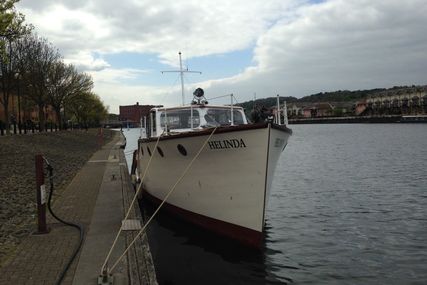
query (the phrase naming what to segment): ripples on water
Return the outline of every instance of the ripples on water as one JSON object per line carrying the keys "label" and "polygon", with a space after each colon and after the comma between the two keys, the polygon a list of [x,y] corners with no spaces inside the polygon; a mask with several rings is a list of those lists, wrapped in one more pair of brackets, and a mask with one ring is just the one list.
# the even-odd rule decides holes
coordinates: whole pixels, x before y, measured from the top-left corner
{"label": "ripples on water", "polygon": [[150,229],[149,238],[160,283],[167,284],[273,284],[277,283],[322,284],[427,284],[427,124],[359,124],[353,125],[291,125],[294,133],[278,164],[268,207],[265,246],[261,252],[252,252],[222,239],[214,238],[205,232],[166,217],[160,217]]}

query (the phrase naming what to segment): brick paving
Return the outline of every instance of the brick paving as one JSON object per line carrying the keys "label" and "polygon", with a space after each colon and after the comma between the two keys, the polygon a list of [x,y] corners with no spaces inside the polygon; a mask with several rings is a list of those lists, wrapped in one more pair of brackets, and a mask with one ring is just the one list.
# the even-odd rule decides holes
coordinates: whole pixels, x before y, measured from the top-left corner
{"label": "brick paving", "polygon": [[[48,213],[48,226],[50,229],[50,233],[45,235],[30,235],[21,243],[13,255],[5,261],[0,269],[0,284],[54,284],[59,275],[72,253],[79,239],[79,235],[76,229],[61,224],[57,222]],[[96,201],[105,170],[106,163],[101,160],[108,160],[110,152],[115,146],[119,139],[117,134],[114,139],[93,155],[90,160],[97,160],[102,162],[92,163],[86,163],[85,165],[74,178],[64,192],[57,196],[53,208],[54,212],[60,217],[68,221],[80,223],[85,226],[86,232],[89,226]],[[68,272],[62,284],[72,284],[73,279],[78,259],[77,257]]]}

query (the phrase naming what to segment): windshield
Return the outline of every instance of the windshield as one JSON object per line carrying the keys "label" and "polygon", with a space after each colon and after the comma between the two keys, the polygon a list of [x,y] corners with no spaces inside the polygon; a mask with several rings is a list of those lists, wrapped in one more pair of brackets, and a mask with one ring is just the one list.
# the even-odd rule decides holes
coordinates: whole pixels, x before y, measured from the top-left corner
{"label": "windshield", "polygon": [[[182,129],[191,128],[191,109],[183,109],[181,110],[176,110],[166,111],[166,115],[164,111],[163,111],[160,116],[161,127],[164,128],[166,119],[167,117],[167,126],[169,130],[178,129]],[[200,119],[198,110],[193,110],[193,128],[199,127],[200,123]]]}
{"label": "windshield", "polygon": [[[206,121],[209,125],[215,126],[222,125],[231,125],[231,110],[229,109],[209,109],[204,117]],[[242,113],[237,109],[233,110],[233,124],[235,125],[244,124]]]}

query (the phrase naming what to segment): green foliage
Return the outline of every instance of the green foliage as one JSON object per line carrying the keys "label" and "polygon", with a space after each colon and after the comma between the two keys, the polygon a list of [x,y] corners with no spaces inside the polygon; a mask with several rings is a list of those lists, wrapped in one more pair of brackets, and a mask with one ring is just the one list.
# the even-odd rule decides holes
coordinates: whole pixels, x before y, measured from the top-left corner
{"label": "green foliage", "polygon": [[323,92],[306,96],[298,100],[298,102],[344,102],[357,101],[367,97],[370,95],[387,90],[382,88],[383,89],[360,90],[354,91],[344,90],[340,90],[332,92]]}
{"label": "green foliage", "polygon": [[22,102],[21,106],[26,110],[33,108],[35,103],[38,108],[38,114],[41,131],[43,131],[45,116],[44,111],[46,106],[51,106],[56,114],[57,121],[61,126],[63,121],[67,120],[70,114],[66,114],[65,110],[70,111],[74,119],[85,124],[96,124],[107,115],[107,109],[99,97],[91,92],[93,88],[93,81],[90,75],[78,72],[74,66],[65,64],[58,50],[46,39],[32,33],[33,26],[24,24],[25,16],[16,10],[15,5],[19,0],[0,0],[0,94],[0,102],[4,110],[6,125],[9,126],[8,101],[11,94],[17,93]]}
{"label": "green foliage", "polygon": [[25,16],[21,13],[17,12],[14,5],[20,0],[0,0],[0,46],[2,59],[3,62],[7,62],[7,58],[6,47],[7,43],[11,44],[10,43],[21,37],[26,34],[29,34],[32,30],[34,26],[24,24]]}
{"label": "green foliage", "polygon": [[6,127],[6,132],[10,133],[9,110],[9,101],[12,90],[16,85],[15,75],[17,71],[16,66],[15,46],[14,43],[21,37],[31,31],[32,27],[24,24],[25,17],[20,13],[17,12],[14,6],[18,0],[0,0],[0,92],[2,93],[0,97],[0,103],[4,110],[5,123]]}
{"label": "green foliage", "polygon": [[336,107],[333,111],[333,116],[338,117],[339,117],[343,116],[344,112],[343,109],[337,108]]}
{"label": "green foliage", "polygon": [[4,0],[0,1],[0,32],[1,36],[5,36],[9,31],[9,30],[13,25],[16,20],[17,16],[19,16],[16,11],[14,5],[20,0]]}
{"label": "green foliage", "polygon": [[[254,101],[249,101],[238,104],[236,105],[243,107],[245,110],[250,112],[254,107],[254,105],[270,107],[276,106],[277,104],[277,97],[270,97],[266,98],[263,98],[257,99]],[[282,104],[286,101],[287,103],[296,102],[298,101],[298,99],[294,97],[281,97],[283,96],[279,97],[280,104]]]}
{"label": "green foliage", "polygon": [[101,121],[105,119],[108,115],[108,110],[104,105],[100,97],[93,93],[89,92],[76,94],[69,103],[68,106],[73,115],[73,119],[78,123],[88,126],[89,125],[99,125]]}
{"label": "green foliage", "polygon": [[[402,94],[415,91],[413,90],[424,90],[425,87],[412,85],[413,86],[395,86],[391,88],[379,88],[367,90],[359,90],[353,91],[345,90],[341,90],[330,92],[322,92],[306,96],[298,99],[294,97],[280,97],[280,103],[283,103],[285,100],[288,104],[293,102],[302,103],[336,102],[356,102],[364,99],[372,95],[384,93],[391,93]],[[238,105],[242,106],[248,113],[253,109],[254,103],[258,105],[263,106],[267,108],[275,107],[277,104],[276,97],[271,97],[267,98],[258,99],[254,102],[255,101],[250,101],[244,102]],[[342,112],[344,111],[339,109],[335,112]]]}

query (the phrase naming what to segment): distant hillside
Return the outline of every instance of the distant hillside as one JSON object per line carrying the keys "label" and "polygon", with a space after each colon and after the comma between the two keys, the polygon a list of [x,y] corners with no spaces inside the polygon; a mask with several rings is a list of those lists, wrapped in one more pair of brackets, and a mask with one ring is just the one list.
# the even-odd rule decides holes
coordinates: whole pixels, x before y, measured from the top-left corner
{"label": "distant hillside", "polygon": [[[264,106],[268,108],[277,105],[277,97],[270,97],[266,98],[263,98],[257,99],[254,101],[249,101],[238,104],[236,104],[242,107],[247,111],[252,110],[255,103],[259,106]],[[286,101],[288,103],[297,102],[298,100],[297,98],[293,97],[284,97],[280,96],[279,98],[280,104],[282,104]]]}
{"label": "distant hillside", "polygon": [[299,102],[339,102],[358,101],[371,95],[380,92],[387,90],[383,88],[381,89],[377,88],[379,89],[363,90],[352,91],[346,90],[342,90],[331,92],[323,92],[303,97],[297,100]]}
{"label": "distant hillside", "polygon": [[[285,100],[288,104],[295,102],[305,102],[309,103],[322,102],[356,102],[362,99],[375,94],[383,92],[389,93],[392,92],[409,92],[419,88],[425,88],[425,86],[416,86],[396,86],[392,88],[379,88],[367,90],[359,90],[353,91],[345,90],[341,90],[330,92],[323,92],[306,96],[299,99],[294,97],[280,97],[280,103],[283,103]],[[262,98],[255,101],[256,104],[269,108],[277,105],[276,97],[270,97],[268,98]],[[238,105],[243,107],[246,110],[253,110],[254,101],[248,101],[238,104]]]}

